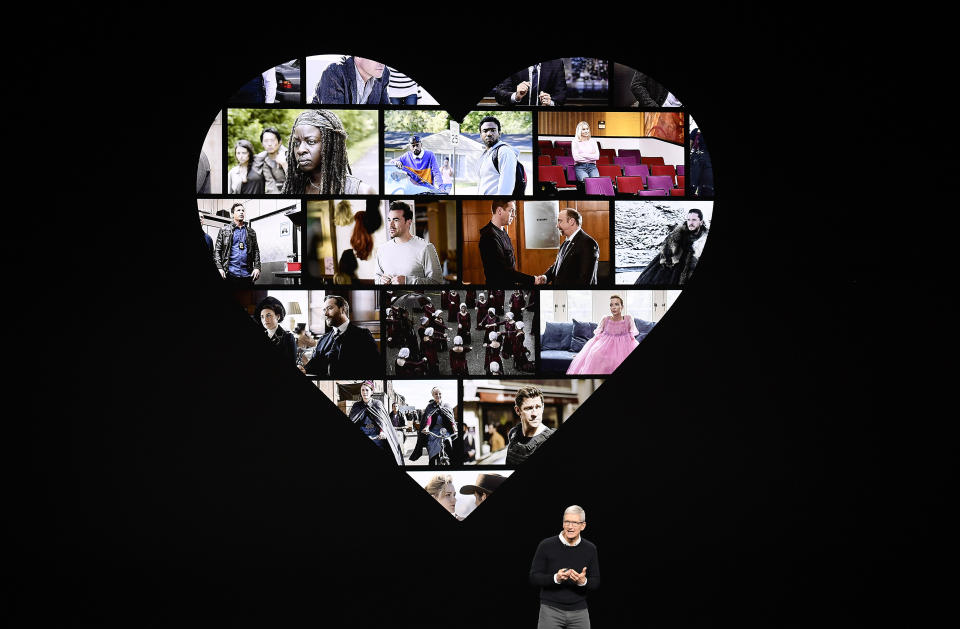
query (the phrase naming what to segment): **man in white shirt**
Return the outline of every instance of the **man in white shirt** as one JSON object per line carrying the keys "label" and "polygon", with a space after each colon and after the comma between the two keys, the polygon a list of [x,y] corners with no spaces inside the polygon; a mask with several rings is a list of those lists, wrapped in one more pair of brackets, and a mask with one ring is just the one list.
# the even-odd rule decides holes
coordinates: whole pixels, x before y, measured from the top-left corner
{"label": "man in white shirt", "polygon": [[377,249],[377,284],[443,284],[441,266],[437,252],[433,244],[412,234],[413,212],[409,204],[401,201],[392,201],[390,205],[387,218],[387,222],[390,239]]}

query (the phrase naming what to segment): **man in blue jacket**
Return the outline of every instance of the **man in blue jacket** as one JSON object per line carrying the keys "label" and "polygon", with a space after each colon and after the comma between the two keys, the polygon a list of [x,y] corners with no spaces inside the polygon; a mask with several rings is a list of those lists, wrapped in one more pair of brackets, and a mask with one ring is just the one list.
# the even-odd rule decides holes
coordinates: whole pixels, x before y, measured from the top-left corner
{"label": "man in blue jacket", "polygon": [[329,65],[322,74],[311,103],[318,104],[389,104],[388,89],[390,73],[384,64],[365,58],[350,56]]}

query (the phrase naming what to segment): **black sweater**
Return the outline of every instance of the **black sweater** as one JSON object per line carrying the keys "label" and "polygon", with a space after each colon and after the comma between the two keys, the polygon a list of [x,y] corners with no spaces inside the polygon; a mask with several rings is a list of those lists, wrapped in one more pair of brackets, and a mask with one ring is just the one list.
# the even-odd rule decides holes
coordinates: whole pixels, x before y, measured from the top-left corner
{"label": "black sweater", "polygon": [[[557,534],[542,541],[537,548],[530,571],[530,580],[532,584],[540,586],[540,602],[549,606],[564,610],[587,609],[586,596],[588,591],[598,589],[600,581],[599,567],[596,546],[581,536],[579,545],[570,546],[560,540]],[[586,585],[580,586],[570,579],[559,584],[554,582],[554,577],[560,569],[570,568],[580,573],[586,567]]]}

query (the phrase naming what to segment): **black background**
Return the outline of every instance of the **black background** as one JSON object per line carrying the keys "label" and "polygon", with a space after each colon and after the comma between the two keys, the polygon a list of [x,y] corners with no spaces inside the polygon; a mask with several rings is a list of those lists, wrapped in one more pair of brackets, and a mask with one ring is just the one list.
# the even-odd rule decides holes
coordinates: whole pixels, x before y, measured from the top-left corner
{"label": "black background", "polygon": [[[520,28],[484,9],[450,27],[421,27],[384,17],[388,32],[369,30],[367,5],[352,20],[326,19],[322,7],[278,15],[256,29],[196,16],[161,20],[159,32],[100,27],[89,32],[117,44],[112,59],[134,64],[130,91],[117,93],[108,139],[114,172],[91,202],[109,228],[84,248],[101,279],[61,282],[75,338],[37,394],[55,421],[32,421],[24,486],[30,503],[15,520],[17,557],[23,560],[10,600],[14,617],[135,626],[311,622],[325,626],[534,627],[538,602],[526,576],[537,541],[558,531],[564,506],[577,502],[588,510],[586,537],[599,545],[602,587],[589,598],[593,626],[859,626],[884,621],[926,625],[942,611],[952,580],[941,575],[957,548],[945,535],[956,523],[946,516],[953,441],[929,400],[951,398],[950,382],[930,369],[929,356],[949,341],[945,287],[938,283],[943,234],[919,232],[930,215],[907,219],[898,238],[880,232],[901,216],[862,168],[932,131],[930,125],[891,124],[891,116],[931,118],[866,97],[881,75],[867,70],[893,56],[838,55],[821,47],[834,34],[813,28],[796,37],[785,22],[720,32],[704,18],[596,32],[586,23]],[[411,74],[453,113],[465,113],[497,80],[531,61],[574,55],[609,58],[646,71],[680,97],[705,134],[713,159],[718,195],[711,238],[694,281],[635,354],[549,443],[479,510],[457,524],[403,474],[381,462],[316,389],[292,373],[280,373],[268,351],[254,342],[257,329],[228,298],[203,260],[194,207],[195,155],[210,122],[231,91],[264,67],[298,56],[337,52],[373,57]],[[922,95],[898,82],[904,105]],[[437,55],[436,44],[449,40],[459,52]],[[896,274],[905,259],[911,282]],[[949,167],[951,156],[927,154]]]}

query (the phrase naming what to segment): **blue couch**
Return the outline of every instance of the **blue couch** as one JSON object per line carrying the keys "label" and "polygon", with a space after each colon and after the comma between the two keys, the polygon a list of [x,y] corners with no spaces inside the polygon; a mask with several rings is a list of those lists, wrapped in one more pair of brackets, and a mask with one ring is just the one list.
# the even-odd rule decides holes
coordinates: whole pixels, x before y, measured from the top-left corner
{"label": "blue couch", "polygon": [[[565,374],[573,359],[589,339],[593,337],[597,324],[592,322],[580,322],[573,320],[572,322],[560,323],[547,322],[545,331],[541,334],[540,343],[540,372],[549,375]],[[656,322],[647,321],[634,317],[635,324],[639,332],[636,336],[637,341],[641,342],[654,326]]]}

